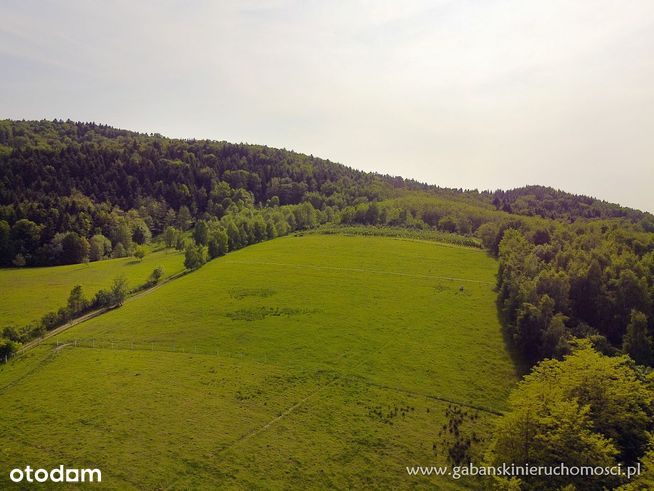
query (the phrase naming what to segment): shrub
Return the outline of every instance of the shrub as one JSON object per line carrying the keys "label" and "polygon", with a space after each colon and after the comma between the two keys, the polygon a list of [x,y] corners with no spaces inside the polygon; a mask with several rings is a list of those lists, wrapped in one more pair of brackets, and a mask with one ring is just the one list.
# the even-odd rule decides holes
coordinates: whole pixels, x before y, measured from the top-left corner
{"label": "shrub", "polygon": [[21,344],[15,342],[9,339],[4,338],[0,338],[0,360],[4,361],[13,355],[17,351]]}
{"label": "shrub", "polygon": [[113,258],[121,258],[126,256],[127,252],[123,244],[122,243],[118,243],[114,249],[112,254]]}
{"label": "shrub", "polygon": [[107,307],[111,305],[111,294],[108,290],[100,289],[96,294],[93,301],[93,307],[100,308]]}
{"label": "shrub", "polygon": [[152,272],[149,278],[148,283],[150,285],[154,285],[158,283],[160,281],[164,274],[164,268],[161,266],[157,266]]}
{"label": "shrub", "polygon": [[134,257],[140,261],[142,261],[145,255],[145,249],[142,247],[141,246],[137,246],[134,251]]}

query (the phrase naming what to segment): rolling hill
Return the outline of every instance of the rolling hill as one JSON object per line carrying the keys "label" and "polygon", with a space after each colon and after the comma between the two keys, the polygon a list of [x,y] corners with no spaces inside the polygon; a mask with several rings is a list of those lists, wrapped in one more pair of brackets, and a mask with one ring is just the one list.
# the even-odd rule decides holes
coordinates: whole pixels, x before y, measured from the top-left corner
{"label": "rolling hill", "polygon": [[[7,479],[6,468],[16,462],[37,462],[41,467],[86,464],[103,469],[103,487],[173,489],[232,487],[268,488],[309,487],[374,487],[380,483],[397,488],[434,484],[434,478],[407,478],[405,466],[445,463],[455,444],[468,441],[470,455],[479,452],[517,377],[504,344],[494,302],[496,261],[479,249],[381,237],[306,235],[274,239],[230,254],[102,316],[76,326],[33,349],[22,358],[0,368],[0,412],[4,440],[0,453],[0,479]],[[473,484],[444,478],[438,486],[456,489]]]}
{"label": "rolling hill", "polygon": [[121,275],[125,276],[131,289],[136,288],[145,283],[153,269],[161,265],[164,269],[164,278],[171,276],[184,270],[183,255],[177,251],[165,250],[158,250],[146,255],[141,262],[133,257],[113,259],[84,264],[65,265],[52,267],[0,269],[0,290],[4,293],[0,299],[0,317],[5,325],[21,326],[40,319],[43,315],[66,305],[67,298],[74,285],[82,285],[85,295],[91,297],[102,288],[108,288],[114,278]]}
{"label": "rolling hill", "polygon": [[[0,265],[12,268],[0,270],[0,429],[6,437],[0,449],[0,488],[11,465],[100,467],[106,488],[141,489],[437,487],[441,489],[478,488],[480,482],[408,475],[406,467],[488,462],[531,463],[538,447],[537,464],[579,459],[572,443],[587,437],[600,443],[607,462],[626,466],[653,458],[645,452],[653,427],[650,371],[654,363],[654,215],[539,185],[498,191],[447,189],[398,177],[364,172],[309,155],[263,146],[140,134],[93,123],[0,120]],[[630,390],[580,392],[575,382],[588,379],[634,382]],[[141,286],[158,265],[175,278],[124,300],[128,289]],[[138,262],[128,257],[163,244],[167,247]],[[582,462],[597,460],[593,453],[582,452]],[[562,375],[552,384],[548,370]],[[112,279],[126,274],[129,285]]]}

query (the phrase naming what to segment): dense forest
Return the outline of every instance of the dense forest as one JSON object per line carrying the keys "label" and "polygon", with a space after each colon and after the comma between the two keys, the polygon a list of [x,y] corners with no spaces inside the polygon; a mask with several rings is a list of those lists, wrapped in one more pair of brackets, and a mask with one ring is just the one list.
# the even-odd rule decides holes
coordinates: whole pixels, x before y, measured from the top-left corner
{"label": "dense forest", "polygon": [[654,215],[591,198],[533,185],[508,191],[484,191],[441,188],[398,177],[362,172],[319,158],[269,147],[202,140],[169,139],[157,134],[141,134],[92,123],[0,120],[0,265],[18,267],[75,263],[138,254],[139,247],[156,237],[168,246],[186,250],[188,268],[199,267],[203,262],[249,244],[325,224],[347,226],[366,225],[452,234],[454,242],[470,245],[480,244],[499,259],[498,308],[516,355],[529,366],[541,359],[566,355],[574,338],[589,338],[597,349],[606,354],[627,353],[640,364],[654,364]]}

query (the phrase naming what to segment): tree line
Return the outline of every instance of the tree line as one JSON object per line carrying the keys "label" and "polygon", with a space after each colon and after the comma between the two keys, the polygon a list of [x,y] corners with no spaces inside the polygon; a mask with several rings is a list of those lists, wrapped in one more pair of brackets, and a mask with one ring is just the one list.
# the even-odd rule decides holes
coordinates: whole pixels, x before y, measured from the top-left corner
{"label": "tree line", "polygon": [[569,352],[569,341],[573,338],[589,338],[597,349],[606,354],[627,353],[640,364],[649,365],[653,364],[652,330],[654,326],[654,235],[637,229],[629,221],[600,221],[569,224],[552,224],[548,227],[532,229],[522,227],[505,229],[498,246],[499,267],[498,278],[498,307],[506,327],[516,347],[527,362],[532,363],[544,358],[560,357]]}
{"label": "tree line", "polygon": [[96,124],[67,121],[20,121],[2,120],[0,124],[0,266],[13,266],[66,264],[131,254],[137,246],[160,234],[170,225],[182,230],[200,219],[221,218],[235,206],[272,207],[310,202],[314,208],[330,216],[339,216],[344,224],[359,223],[434,229],[466,235],[475,234],[480,225],[508,214],[545,217],[568,221],[587,218],[624,218],[650,231],[654,230],[654,219],[651,215],[596,200],[539,187],[530,187],[507,191],[484,191],[440,188],[400,177],[361,172],[333,162],[289,151],[260,146],[201,140],[170,139],[154,134],[140,134]]}
{"label": "tree line", "polygon": [[[121,306],[130,291],[125,277],[121,276],[114,279],[109,289],[100,289],[90,301],[85,296],[81,285],[75,285],[71,290],[66,305],[55,311],[49,312],[43,316],[41,320],[20,328],[9,326],[4,326],[0,340],[0,358],[4,360],[15,353],[21,345],[42,336],[47,332],[65,324],[74,319],[94,310],[106,308],[113,308]],[[164,276],[162,267],[157,267],[152,273],[146,285],[150,286],[155,284]]]}
{"label": "tree line", "polygon": [[[227,214],[218,219],[198,220],[192,225],[190,221],[178,222],[179,228],[172,225],[167,226],[161,236],[164,246],[185,252],[184,265],[188,270],[196,270],[210,260],[246,246],[301,230],[307,230],[327,221],[331,218],[327,213],[315,210],[309,201],[296,205],[279,206],[272,208],[257,208],[251,205],[232,206]],[[38,337],[90,311],[105,308],[119,307],[128,293],[153,286],[159,282],[164,273],[162,267],[156,267],[146,283],[130,291],[124,277],[116,278],[110,289],[98,291],[92,299],[88,300],[83,296],[82,288],[79,284],[72,289],[67,304],[56,311],[48,313],[39,321],[23,327],[5,326],[0,334],[0,359],[9,356],[19,349],[20,345]],[[138,256],[138,247],[133,253]],[[110,240],[107,247],[111,247]]]}
{"label": "tree line", "polygon": [[287,151],[252,145],[237,145],[221,142],[172,139],[123,131],[100,125],[68,122],[0,121],[0,263],[5,266],[46,265],[80,262],[85,256],[92,260],[129,254],[133,244],[146,243],[150,235],[160,235],[166,227],[186,228],[198,219],[221,218],[234,207],[254,206],[271,207],[320,201],[320,209],[327,212],[361,201],[378,200],[391,191],[391,186],[382,183],[379,177],[324,160]]}

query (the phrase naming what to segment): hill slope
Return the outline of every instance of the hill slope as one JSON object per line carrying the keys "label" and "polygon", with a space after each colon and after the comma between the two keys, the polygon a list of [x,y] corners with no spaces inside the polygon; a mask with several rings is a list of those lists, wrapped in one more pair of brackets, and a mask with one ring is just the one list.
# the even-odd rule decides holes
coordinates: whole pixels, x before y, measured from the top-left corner
{"label": "hill slope", "polygon": [[[133,240],[141,244],[151,232],[156,236],[170,225],[186,230],[197,220],[218,219],[242,209],[260,205],[270,207],[310,203],[320,215],[320,222],[338,221],[339,217],[374,224],[437,228],[467,235],[474,233],[483,222],[507,219],[509,214],[532,215],[573,221],[579,218],[623,218],[654,231],[654,216],[582,196],[576,196],[537,186],[497,192],[441,188],[403,178],[358,171],[330,161],[281,149],[205,140],[183,140],[126,131],[92,123],[0,120],[0,265],[50,265],[82,262],[84,240],[109,238],[114,249],[120,242],[128,252]],[[407,215],[408,209],[400,207],[396,214],[378,216],[374,210],[364,217],[356,217],[357,212],[367,212],[356,206],[414,194],[433,201],[427,213]]]}
{"label": "hill slope", "polygon": [[80,264],[35,268],[14,268],[10,269],[0,268],[0,291],[4,292],[0,299],[0,315],[3,327],[8,325],[19,326],[38,320],[47,313],[65,306],[70,291],[76,285],[81,285],[86,296],[90,298],[100,289],[109,287],[115,277],[122,275],[126,276],[130,288],[135,288],[144,284],[155,267],[164,267],[164,278],[183,271],[183,254],[177,251],[167,250],[160,250],[146,255],[142,261],[129,257],[100,261],[82,265]]}
{"label": "hill slope", "polygon": [[[444,462],[457,437],[443,432],[456,410],[466,412],[459,435],[472,440],[471,452],[478,451],[477,439],[486,436],[516,377],[503,343],[494,303],[495,260],[475,249],[377,237],[310,236],[275,239],[230,254],[110,313],[70,329],[25,357],[0,369],[0,408],[3,434],[9,435],[0,454],[1,479],[6,479],[9,461],[39,462],[41,466],[90,464],[102,468],[107,486],[174,489],[223,486],[360,487],[382,483],[406,488],[417,482],[407,478],[404,466]],[[460,485],[448,479],[442,487]]]}

